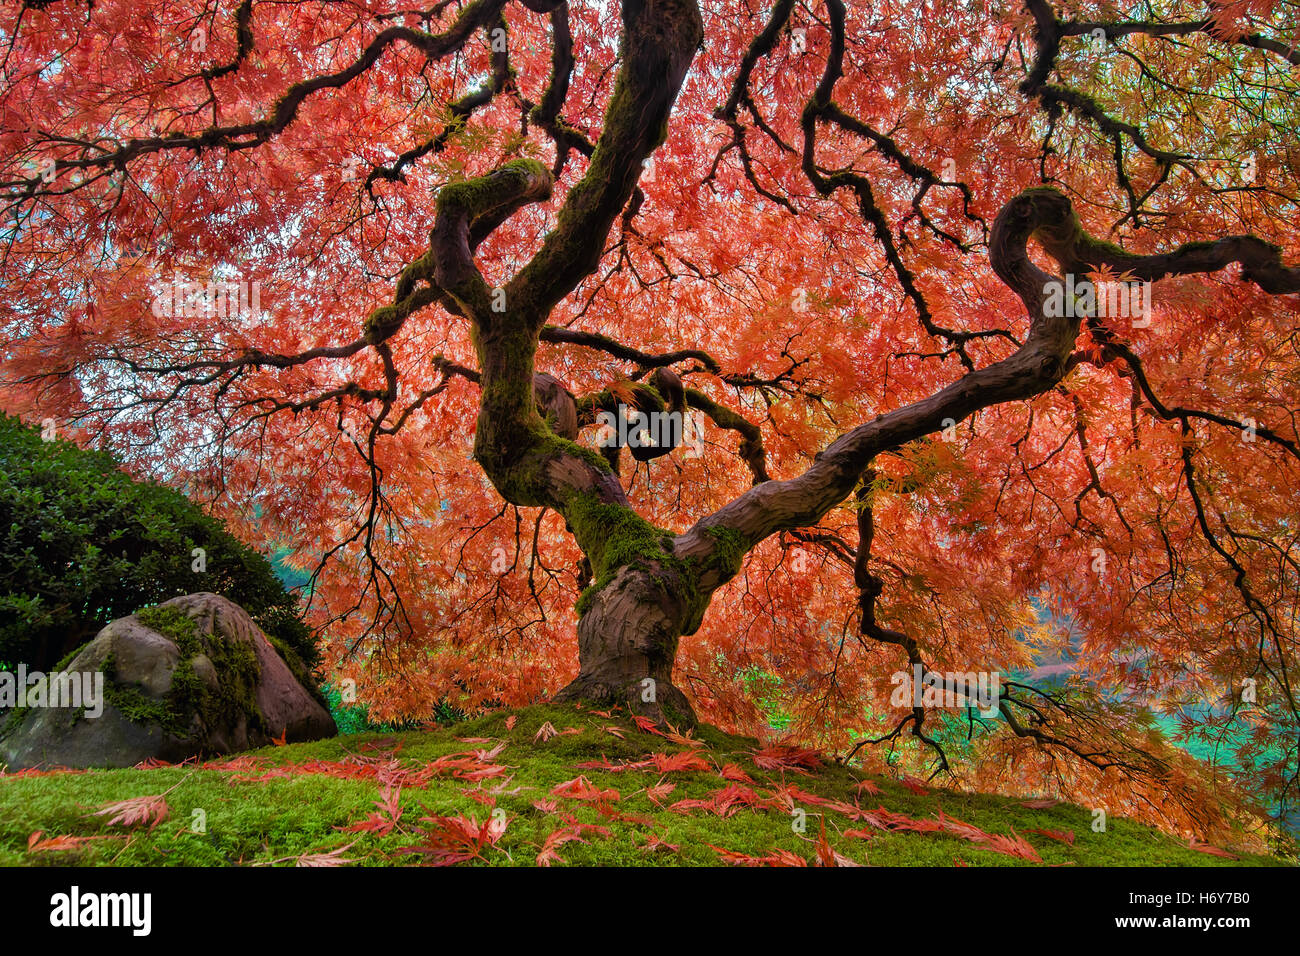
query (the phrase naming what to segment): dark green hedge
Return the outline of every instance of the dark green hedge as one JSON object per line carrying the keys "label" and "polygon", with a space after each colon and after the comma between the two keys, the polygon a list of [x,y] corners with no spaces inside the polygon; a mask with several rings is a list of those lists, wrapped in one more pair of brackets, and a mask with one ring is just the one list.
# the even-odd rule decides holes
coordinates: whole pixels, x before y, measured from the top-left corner
{"label": "dark green hedge", "polygon": [[[266,558],[247,546],[179,492],[156,483],[132,480],[109,453],[86,451],[65,440],[43,441],[39,431],[0,413],[0,668],[23,662],[30,668],[48,671],[110,621],[182,594],[205,591],[218,593],[246,608],[311,691],[318,688],[309,675],[319,661],[319,651],[295,596],[287,592]],[[194,572],[192,551],[201,547],[206,551],[206,571]]]}

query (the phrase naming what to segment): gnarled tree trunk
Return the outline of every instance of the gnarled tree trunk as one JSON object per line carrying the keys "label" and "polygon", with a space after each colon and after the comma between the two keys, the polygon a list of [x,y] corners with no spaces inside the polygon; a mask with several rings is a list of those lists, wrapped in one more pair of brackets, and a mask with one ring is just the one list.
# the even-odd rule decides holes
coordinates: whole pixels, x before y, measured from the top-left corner
{"label": "gnarled tree trunk", "polygon": [[[430,245],[436,280],[450,307],[471,320],[481,371],[482,394],[474,455],[497,490],[512,504],[552,507],[566,518],[597,579],[581,602],[579,630],[581,673],[560,697],[622,704],[657,720],[694,721],[690,705],[671,680],[678,638],[699,625],[700,566],[685,563],[672,554],[672,535],[650,525],[633,511],[617,478],[600,455],[570,440],[577,422],[554,405],[563,396],[544,378],[537,380],[534,359],[541,330],[552,308],[597,267],[610,227],[631,198],[643,163],[665,138],[670,111],[702,37],[701,15],[695,0],[630,0],[622,4],[621,64],[602,130],[585,177],[570,190],[556,225],[534,258],[504,286],[491,289],[473,261],[477,243],[517,209],[550,196],[554,175],[540,162],[516,159],[483,177],[442,187]],[[553,429],[538,415],[538,398],[555,414]]]}
{"label": "gnarled tree trunk", "polygon": [[555,700],[583,700],[623,706],[635,713],[684,727],[695,724],[695,714],[684,693],[673,684],[672,675],[678,644],[693,609],[661,567],[653,570],[623,567],[607,585],[590,597],[578,624],[580,675],[557,695]]}
{"label": "gnarled tree trunk", "polygon": [[[744,554],[771,534],[813,525],[852,493],[874,458],[995,404],[1031,398],[1053,388],[1082,357],[1074,352],[1081,318],[1043,307],[1057,277],[1033,263],[1026,248],[1033,238],[1066,274],[1085,275],[1104,268],[1148,282],[1242,263],[1244,276],[1274,294],[1300,290],[1300,270],[1282,265],[1279,250],[1250,236],[1186,245],[1164,255],[1135,255],[1086,235],[1068,197],[1049,186],[1029,189],[1005,203],[991,229],[988,258],[995,273],[1020,298],[1030,319],[1029,333],[1010,355],[978,368],[963,352],[969,372],[927,398],[877,416],[840,436],[795,478],[768,480],[758,430],[696,391],[678,395],[737,429],[746,440],[740,449],[756,478],[754,487],[679,535],[653,526],[633,510],[617,476],[602,456],[572,440],[578,416],[560,383],[535,376],[534,357],[548,315],[598,265],[613,222],[632,197],[642,164],[664,139],[670,112],[703,32],[696,0],[624,0],[620,67],[601,134],[583,179],[572,188],[538,253],[503,286],[491,288],[473,261],[477,244],[519,208],[550,198],[554,174],[537,160],[513,160],[483,177],[442,187],[430,250],[440,301],[472,322],[483,388],[474,455],[503,498],[517,505],[550,507],[562,514],[590,563],[595,581],[579,602],[580,674],[558,698],[620,704],[655,720],[694,721],[686,696],[671,681],[679,639],[697,630],[711,594],[739,571]],[[879,238],[889,235],[888,224],[874,204],[869,180],[847,170],[825,176],[814,161],[818,123],[841,121],[831,93],[843,70],[845,5],[835,0],[829,4],[833,37],[823,78],[803,114],[805,172],[820,195],[851,189]],[[375,342],[390,334],[398,312],[388,308],[370,330]],[[1089,323],[1111,357],[1125,357],[1104,326]],[[775,17],[754,49],[772,49],[783,19]],[[555,415],[549,427],[537,411],[538,399]]]}

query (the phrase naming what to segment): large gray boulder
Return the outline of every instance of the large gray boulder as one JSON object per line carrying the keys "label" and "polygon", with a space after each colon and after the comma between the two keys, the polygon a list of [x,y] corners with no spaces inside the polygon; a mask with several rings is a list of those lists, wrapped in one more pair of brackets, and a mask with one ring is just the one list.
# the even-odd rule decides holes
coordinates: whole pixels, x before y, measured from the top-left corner
{"label": "large gray boulder", "polygon": [[[111,623],[60,669],[63,674],[81,674],[87,691],[102,677],[103,700],[74,706],[32,706],[12,712],[0,734],[0,761],[13,770],[35,767],[129,767],[149,758],[176,762],[194,756],[213,756],[262,747],[279,738],[290,742],[320,739],[337,733],[330,714],[301,683],[244,609],[219,595],[205,592],[182,596]],[[37,694],[35,686],[27,688],[27,700],[53,700],[52,677],[43,681],[45,693]]]}

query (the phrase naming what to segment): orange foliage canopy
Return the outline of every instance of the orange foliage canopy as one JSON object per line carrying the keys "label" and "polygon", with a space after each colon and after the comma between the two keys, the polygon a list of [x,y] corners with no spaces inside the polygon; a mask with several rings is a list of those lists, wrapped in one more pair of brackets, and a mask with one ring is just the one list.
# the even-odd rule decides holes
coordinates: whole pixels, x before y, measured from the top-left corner
{"label": "orange foliage canopy", "polygon": [[[1209,772],[1163,744],[1141,716],[1150,707],[1177,719],[1164,728],[1208,743],[1277,808],[1296,796],[1297,476],[1297,258],[1297,29],[1274,0],[1162,4],[1159,21],[1127,21],[1111,3],[981,0],[699,4],[701,43],[692,42],[693,0],[648,0],[618,4],[441,0],[422,14],[393,1],[7,3],[0,20],[2,406],[118,452],[232,519],[250,541],[284,547],[315,576],[311,610],[328,635],[331,673],[355,678],[375,718],[422,715],[444,698],[464,706],[544,700],[577,674],[575,597],[592,575],[558,508],[508,504],[473,456],[481,396],[475,306],[430,265],[440,190],[527,158],[552,171],[497,222],[470,222],[471,265],[500,297],[548,241],[594,255],[546,304],[535,365],[576,395],[581,444],[596,449],[600,401],[634,398],[654,367],[680,375],[693,427],[673,454],[621,467],[626,501],[653,525],[680,535],[749,491],[798,479],[837,438],[936,395],[1015,355],[1051,309],[990,260],[995,219],[1064,195],[1088,239],[1042,232],[1022,269],[1149,280],[1150,309],[1082,310],[1062,361],[1028,394],[976,403],[877,447],[830,509],[767,525],[677,652],[675,679],[703,719],[755,733],[779,713],[799,741],[845,750],[860,737],[893,737],[856,753],[874,762],[893,752],[917,773],[941,757],[972,786],[1064,795],[1202,830],[1224,818],[1229,797],[1206,798]],[[967,725],[968,712],[892,704],[896,672],[1000,672],[1003,716]],[[644,150],[617,140],[617,84],[673,110]],[[685,78],[643,77],[626,44],[681,46]],[[177,308],[178,283],[232,282],[225,308]],[[620,201],[605,219],[582,217],[593,176]]]}

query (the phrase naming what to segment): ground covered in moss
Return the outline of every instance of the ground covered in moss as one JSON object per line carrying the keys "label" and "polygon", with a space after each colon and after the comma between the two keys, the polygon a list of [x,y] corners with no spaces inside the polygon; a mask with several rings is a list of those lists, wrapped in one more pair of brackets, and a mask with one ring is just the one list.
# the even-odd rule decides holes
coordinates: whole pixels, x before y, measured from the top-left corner
{"label": "ground covered in moss", "polygon": [[124,770],[31,772],[0,775],[0,864],[7,865],[670,865],[1143,865],[1176,866],[1277,865],[1287,861],[1189,845],[1145,826],[1112,816],[1103,832],[1093,832],[1091,812],[1078,806],[957,792],[862,774],[799,749],[769,746],[701,726],[693,738],[640,725],[625,715],[570,706],[546,705],[505,711],[431,731],[359,735],[265,749],[217,761]]}

